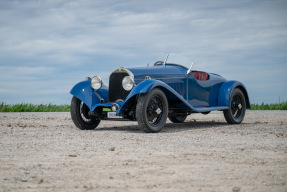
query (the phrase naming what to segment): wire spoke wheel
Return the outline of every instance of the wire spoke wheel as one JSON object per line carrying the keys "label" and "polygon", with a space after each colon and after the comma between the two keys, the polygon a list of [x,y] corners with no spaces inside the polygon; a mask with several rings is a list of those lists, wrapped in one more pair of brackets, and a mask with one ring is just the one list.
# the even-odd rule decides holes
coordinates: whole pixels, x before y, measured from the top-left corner
{"label": "wire spoke wheel", "polygon": [[80,108],[80,112],[82,120],[88,123],[90,123],[92,121],[92,117],[88,114],[89,110],[89,109],[86,104],[85,104],[82,102],[81,101]]}
{"label": "wire spoke wheel", "polygon": [[224,111],[224,116],[226,120],[229,124],[238,124],[242,122],[244,118],[246,109],[246,102],[245,97],[243,93],[240,89],[236,88],[233,92],[230,99],[230,104],[229,109],[225,110]]}
{"label": "wire spoke wheel", "polygon": [[161,118],[163,113],[163,107],[161,98],[159,96],[155,95],[150,100],[147,107],[147,117],[149,121],[148,121],[151,126],[157,126],[160,121]]}
{"label": "wire spoke wheel", "polygon": [[152,90],[149,93],[140,95],[137,102],[136,111],[136,118],[140,127],[146,132],[151,133],[159,132],[162,129],[166,122],[168,111],[168,103],[165,94],[159,89],[156,88]]}
{"label": "wire spoke wheel", "polygon": [[82,101],[75,97],[73,97],[71,103],[71,116],[74,123],[78,128],[84,130],[88,130],[95,129],[99,124],[101,120],[94,116],[89,115],[89,107],[84,103]]}
{"label": "wire spoke wheel", "polygon": [[239,94],[236,94],[232,99],[231,106],[232,116],[233,114],[234,118],[236,118],[240,117],[240,116],[242,113],[242,100]]}

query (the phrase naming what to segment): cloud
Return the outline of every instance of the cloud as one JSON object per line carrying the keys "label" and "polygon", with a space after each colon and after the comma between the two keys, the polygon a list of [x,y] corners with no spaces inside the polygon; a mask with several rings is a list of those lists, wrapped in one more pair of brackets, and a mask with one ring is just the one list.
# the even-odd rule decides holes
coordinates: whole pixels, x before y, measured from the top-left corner
{"label": "cloud", "polygon": [[[0,43],[0,93],[7,96],[5,100],[13,102],[21,102],[21,100],[9,100],[10,87],[16,86],[20,94],[41,96],[49,92],[51,98],[54,94],[63,102],[69,99],[63,92],[68,90],[78,81],[95,74],[105,74],[106,82],[111,71],[120,66],[144,66],[150,57],[154,56],[161,52],[173,52],[182,53],[191,58],[196,60],[196,64],[199,69],[220,74],[229,78],[241,80],[250,88],[251,95],[266,94],[268,98],[280,94],[287,94],[278,88],[272,87],[273,92],[265,93],[264,85],[269,85],[269,81],[281,86],[287,85],[281,75],[287,71],[286,65],[287,57],[287,27],[286,14],[287,2],[283,0],[271,1],[245,1],[183,1],[130,1],[76,0],[72,1],[62,0],[47,1],[35,0],[19,1],[13,0],[11,1],[2,1],[0,8]],[[278,79],[264,74],[271,71],[273,75],[280,74]],[[21,77],[23,81],[17,84],[14,77]],[[20,89],[20,87],[29,87],[29,89]],[[259,90],[252,90],[257,86]]]}

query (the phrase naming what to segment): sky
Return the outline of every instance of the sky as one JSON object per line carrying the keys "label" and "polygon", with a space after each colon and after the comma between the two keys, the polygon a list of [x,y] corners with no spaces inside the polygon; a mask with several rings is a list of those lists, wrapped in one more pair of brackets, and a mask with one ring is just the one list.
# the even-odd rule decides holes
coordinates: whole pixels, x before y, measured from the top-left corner
{"label": "sky", "polygon": [[247,87],[251,103],[278,103],[287,100],[287,0],[204,0],[200,1],[192,0],[147,0],[143,1],[135,0],[31,0],[0,0],[0,102],[11,104],[22,103],[45,104],[69,104],[72,97],[69,93],[73,86],[87,77],[100,76],[107,85],[110,73],[119,67],[138,67],[145,66],[151,58],[161,53],[173,52],[185,55],[195,62],[196,69],[219,74],[229,80],[239,80]]}

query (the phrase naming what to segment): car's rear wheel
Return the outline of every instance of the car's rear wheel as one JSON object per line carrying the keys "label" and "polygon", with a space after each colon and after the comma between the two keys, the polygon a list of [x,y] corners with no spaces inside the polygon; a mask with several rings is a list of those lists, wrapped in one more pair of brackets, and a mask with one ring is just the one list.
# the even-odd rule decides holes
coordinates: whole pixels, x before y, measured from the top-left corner
{"label": "car's rear wheel", "polygon": [[229,124],[240,124],[243,120],[245,115],[246,107],[246,102],[245,97],[243,93],[239,88],[235,88],[231,95],[229,107],[229,109],[225,110],[224,111],[224,116],[226,120]]}
{"label": "car's rear wheel", "polygon": [[165,125],[168,113],[168,103],[165,95],[160,89],[156,88],[152,90],[149,93],[140,95],[137,102],[136,111],[136,118],[140,127],[146,132],[151,133],[160,132],[164,125]]}
{"label": "car's rear wheel", "polygon": [[90,130],[94,129],[99,125],[100,121],[97,117],[89,115],[89,107],[84,103],[76,97],[73,97],[71,103],[71,111],[70,109],[72,119],[74,123],[79,129],[84,130]]}
{"label": "car's rear wheel", "polygon": [[184,122],[187,117],[187,115],[169,115],[168,117],[171,122],[176,123],[180,123]]}

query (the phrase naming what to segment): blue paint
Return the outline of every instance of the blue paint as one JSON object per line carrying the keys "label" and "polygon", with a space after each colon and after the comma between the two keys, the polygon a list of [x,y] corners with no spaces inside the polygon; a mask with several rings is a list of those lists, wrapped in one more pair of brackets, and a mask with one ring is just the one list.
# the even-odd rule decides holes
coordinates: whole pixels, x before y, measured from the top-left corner
{"label": "blue paint", "polygon": [[245,96],[246,100],[246,107],[249,108],[250,108],[250,103],[248,95],[247,90],[243,84],[241,82],[237,81],[225,81],[220,88],[218,99],[218,105],[222,105],[229,106],[230,102],[230,98],[232,93],[235,88],[240,88],[243,92]]}
{"label": "blue paint", "polygon": [[[210,79],[206,81],[200,81],[196,80],[192,73],[187,74],[187,68],[177,65],[167,64],[165,65],[127,69],[133,73],[135,82],[135,86],[126,98],[124,102],[119,102],[121,107],[116,111],[121,114],[124,110],[129,108],[133,99],[139,94],[145,94],[154,88],[159,88],[164,92],[168,100],[170,106],[186,109],[189,109],[195,112],[206,112],[216,110],[221,110],[228,109],[230,101],[230,97],[232,92],[236,87],[241,89],[245,95],[247,108],[250,108],[250,104],[247,91],[243,84],[237,81],[228,81],[219,75],[208,73]],[[108,87],[104,85],[97,91],[99,98],[91,86],[91,81],[84,81],[75,85],[71,91],[71,94],[84,102],[90,109],[90,111],[94,111],[98,107],[111,107],[113,104],[108,102]],[[145,76],[150,76],[152,80],[145,80]],[[100,103],[100,98],[104,99],[104,103]]]}
{"label": "blue paint", "polygon": [[188,78],[188,101],[192,106],[197,107],[209,107],[218,106],[217,99],[218,101],[218,93],[222,82],[226,81],[223,77],[210,73],[208,73],[209,77],[209,80],[205,81],[197,81],[191,72]]}
{"label": "blue paint", "polygon": [[187,72],[186,68],[181,66],[175,65],[166,64],[166,65],[153,66],[149,67],[135,68],[128,68],[134,75],[136,85],[137,84],[141,82],[145,79],[145,76],[150,76],[152,80],[153,79],[159,80],[165,83],[171,87],[181,95],[185,98],[186,98],[186,85],[187,87],[186,80]]}
{"label": "blue paint", "polygon": [[158,88],[162,90],[165,94],[167,98],[168,101],[178,99],[176,100],[180,100],[182,103],[182,108],[190,109],[194,111],[195,112],[206,112],[216,110],[221,110],[229,108],[227,107],[229,106],[224,106],[204,107],[194,107],[191,105],[180,95],[173,89],[168,85],[158,80],[145,80],[138,84],[127,97],[123,105],[119,110],[119,112],[121,112],[125,109],[129,107],[127,104],[130,99],[134,96],[138,94],[142,94],[147,93],[154,88]]}
{"label": "blue paint", "polygon": [[[90,109],[96,104],[100,103],[100,99],[98,98],[94,92],[94,90],[91,86],[91,82],[89,79],[88,81],[84,81],[80,82],[74,86],[70,92],[71,94],[79,99],[85,103]],[[108,101],[108,90],[107,86],[103,85],[97,92],[102,99],[104,99],[105,103],[109,102]]]}

